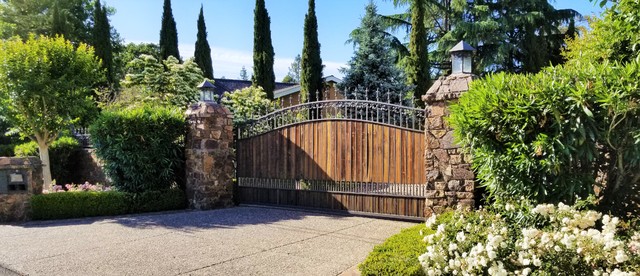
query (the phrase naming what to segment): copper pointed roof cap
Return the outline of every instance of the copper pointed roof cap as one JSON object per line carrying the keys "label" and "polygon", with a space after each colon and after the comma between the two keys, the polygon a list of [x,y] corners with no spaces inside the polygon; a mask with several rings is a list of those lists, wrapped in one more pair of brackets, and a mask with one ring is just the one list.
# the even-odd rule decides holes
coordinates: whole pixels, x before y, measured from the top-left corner
{"label": "copper pointed roof cap", "polygon": [[467,43],[462,40],[452,48],[449,52],[470,51],[476,51],[476,49]]}

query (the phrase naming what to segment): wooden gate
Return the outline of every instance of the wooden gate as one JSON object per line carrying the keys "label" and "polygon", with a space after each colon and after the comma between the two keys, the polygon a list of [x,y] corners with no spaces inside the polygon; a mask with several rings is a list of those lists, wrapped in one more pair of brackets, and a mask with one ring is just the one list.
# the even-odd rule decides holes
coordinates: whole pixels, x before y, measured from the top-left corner
{"label": "wooden gate", "polygon": [[240,126],[237,133],[237,163],[238,195],[241,203],[284,205],[380,214],[404,217],[423,217],[424,202],[426,195],[426,185],[424,159],[424,110],[381,102],[356,100],[328,100],[297,105],[279,110]]}

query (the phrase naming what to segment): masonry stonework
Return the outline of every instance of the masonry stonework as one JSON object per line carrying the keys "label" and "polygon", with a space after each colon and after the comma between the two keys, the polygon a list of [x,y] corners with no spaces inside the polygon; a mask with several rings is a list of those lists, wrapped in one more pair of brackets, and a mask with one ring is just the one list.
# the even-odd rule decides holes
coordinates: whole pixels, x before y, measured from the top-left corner
{"label": "masonry stonework", "polygon": [[229,207],[233,206],[233,181],[235,169],[234,164],[235,153],[233,147],[233,115],[227,108],[217,103],[200,102],[191,106],[186,113],[189,123],[189,128],[186,141],[186,192],[190,208],[203,210]]}
{"label": "masonry stonework", "polygon": [[448,207],[458,206],[471,208],[474,206],[475,176],[471,168],[471,157],[462,152],[461,148],[454,142],[453,130],[447,123],[446,119],[449,114],[449,106],[457,101],[461,94],[468,91],[469,83],[476,77],[471,74],[457,74],[444,77],[440,77],[422,98],[427,104],[427,114],[425,130],[425,165],[428,191],[425,203],[425,214],[428,218],[432,213],[440,213]]}
{"label": "masonry stonework", "polygon": [[41,194],[43,189],[42,168],[40,160],[35,157],[25,157],[21,158],[13,157],[0,157],[0,170],[4,179],[0,180],[0,185],[7,185],[11,180],[8,174],[19,174],[26,185],[26,190],[22,191],[7,191],[4,189],[0,189],[0,223],[25,221],[30,219],[31,208],[30,203],[31,196],[35,194]]}

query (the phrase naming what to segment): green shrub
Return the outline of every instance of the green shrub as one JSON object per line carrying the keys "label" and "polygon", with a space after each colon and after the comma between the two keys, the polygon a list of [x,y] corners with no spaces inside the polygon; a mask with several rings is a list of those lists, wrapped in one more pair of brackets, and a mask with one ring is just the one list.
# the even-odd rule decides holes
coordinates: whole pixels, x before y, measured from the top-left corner
{"label": "green shrub", "polygon": [[63,191],[45,194],[35,195],[32,197],[31,204],[33,213],[32,218],[35,220],[44,220],[76,218],[98,216],[109,216],[133,213],[153,212],[184,209],[186,206],[186,195],[181,189],[168,189],[161,191],[150,191],[139,194],[135,194],[117,191],[75,191],[65,192]]}
{"label": "green shrub", "polygon": [[[66,184],[71,178],[71,174],[76,164],[74,158],[74,153],[80,149],[80,145],[78,141],[71,137],[64,136],[59,138],[51,144],[49,148],[51,168],[52,178],[55,179],[58,184]],[[39,150],[36,142],[30,141],[16,146],[14,150],[16,156],[20,157],[33,156],[39,156]]]}
{"label": "green shrub", "polygon": [[90,127],[91,136],[97,155],[104,163],[104,169],[113,182],[113,185],[122,191],[137,193],[152,190],[164,190],[175,184],[183,172],[184,154],[185,119],[181,111],[175,108],[142,106],[138,108],[111,112],[103,112],[100,116]]}
{"label": "green shrub", "polygon": [[469,91],[461,96],[459,103],[451,108],[450,122],[455,131],[455,135],[464,147],[471,152],[478,177],[493,197],[498,199],[527,197],[542,202],[573,202],[576,197],[585,198],[594,193],[595,181],[599,171],[605,171],[606,185],[605,195],[614,196],[620,193],[632,193],[628,189],[637,184],[640,177],[640,117],[640,105],[634,103],[640,100],[638,87],[640,76],[640,65],[635,62],[623,65],[605,63],[601,64],[547,68],[536,75],[519,75],[497,74],[473,82]]}
{"label": "green shrub", "polygon": [[151,212],[173,210],[186,208],[187,199],[186,198],[186,194],[180,189],[166,189],[168,190],[156,191],[146,191],[139,194],[132,195],[133,204],[135,213],[142,212]]}
{"label": "green shrub", "polygon": [[15,145],[11,144],[0,144],[0,157],[11,157],[15,155],[14,150]]}
{"label": "green shrub", "polygon": [[130,204],[130,195],[126,193],[113,191],[107,192],[63,192],[35,195],[31,198],[32,216],[34,220],[64,219],[71,218],[77,218],[95,216],[100,216],[121,215],[129,212]]}
{"label": "green shrub", "polygon": [[410,228],[404,229],[399,233],[389,238],[382,244],[375,246],[364,262],[358,265],[362,275],[424,275],[423,270],[418,260],[419,256],[424,253],[425,247],[422,234],[432,233],[433,231],[426,228],[424,224],[420,224]]}

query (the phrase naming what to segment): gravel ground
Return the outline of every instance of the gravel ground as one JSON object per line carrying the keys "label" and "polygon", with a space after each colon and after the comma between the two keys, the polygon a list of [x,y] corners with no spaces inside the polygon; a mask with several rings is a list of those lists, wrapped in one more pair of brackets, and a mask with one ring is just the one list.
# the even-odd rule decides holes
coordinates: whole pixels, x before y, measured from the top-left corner
{"label": "gravel ground", "polygon": [[350,216],[330,215],[306,211],[252,207],[235,208],[207,211],[189,211],[100,218],[37,222],[33,222],[17,225],[0,225],[0,275],[239,275],[352,275],[356,265],[363,261],[372,248],[403,228],[411,227],[414,223]]}

